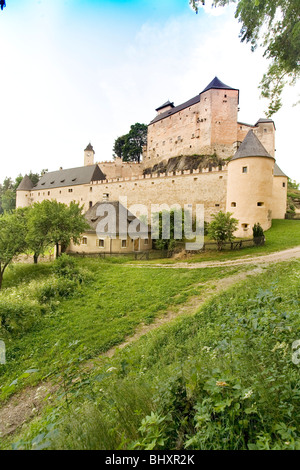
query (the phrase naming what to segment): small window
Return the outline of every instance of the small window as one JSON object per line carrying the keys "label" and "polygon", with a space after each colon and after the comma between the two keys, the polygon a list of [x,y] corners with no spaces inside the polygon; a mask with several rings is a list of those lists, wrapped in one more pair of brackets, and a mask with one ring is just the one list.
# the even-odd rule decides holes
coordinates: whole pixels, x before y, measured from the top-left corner
{"label": "small window", "polygon": [[71,189],[70,187],[68,190],[69,193],[72,193],[73,191],[72,187]]}
{"label": "small window", "polygon": [[92,186],[91,188],[90,186],[90,192],[94,191],[93,190]]}
{"label": "small window", "polygon": [[257,202],[257,206],[260,207],[264,206],[264,202]]}
{"label": "small window", "polygon": [[122,248],[126,248],[127,246],[127,240],[125,239],[126,240],[122,240],[122,245],[121,243]]}
{"label": "small window", "polygon": [[104,248],[104,239],[99,239],[98,242],[99,247]]}
{"label": "small window", "polygon": [[89,201],[89,207],[90,209],[93,205],[92,201]]}
{"label": "small window", "polygon": [[87,245],[87,237],[83,237],[82,239],[82,243],[83,245]]}
{"label": "small window", "polygon": [[282,186],[285,188],[286,187],[286,183],[284,182],[283,181]]}
{"label": "small window", "polygon": [[48,191],[48,197],[50,195],[50,191]]}
{"label": "small window", "polygon": [[108,201],[109,199],[109,194],[107,193],[103,193],[103,201]]}
{"label": "small window", "polygon": [[38,196],[40,196],[40,192],[38,192]]}
{"label": "small window", "polygon": [[231,207],[236,207],[237,206],[236,202],[232,202],[231,205]]}
{"label": "small window", "polygon": [[244,167],[242,167],[242,173],[247,173],[248,171],[248,167],[246,166]]}
{"label": "small window", "polygon": [[244,224],[243,222],[242,227],[244,230],[248,230],[249,224],[245,223]]}
{"label": "small window", "polygon": [[220,204],[215,204],[215,207],[220,207]]}
{"label": "small window", "polygon": [[144,245],[148,245],[149,243],[149,239],[145,239],[144,241]]}

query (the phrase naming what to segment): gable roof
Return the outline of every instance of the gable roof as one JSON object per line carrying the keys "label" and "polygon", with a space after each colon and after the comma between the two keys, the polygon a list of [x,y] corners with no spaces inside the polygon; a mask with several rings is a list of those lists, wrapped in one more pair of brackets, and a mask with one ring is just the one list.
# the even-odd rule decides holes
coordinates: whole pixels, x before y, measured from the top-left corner
{"label": "gable roof", "polygon": [[168,99],[168,101],[164,103],[164,104],[157,108],[156,107],[156,111],[158,111],[166,107],[171,106],[173,109],[174,107],[174,102],[170,102]]}
{"label": "gable roof", "polygon": [[235,90],[239,91],[240,90],[230,87],[222,82],[222,81],[217,78],[219,77],[215,77],[200,94],[201,94],[211,89],[218,89],[231,90]]}
{"label": "gable roof", "polygon": [[33,187],[34,186],[32,182],[28,176],[29,175],[25,175],[17,188],[17,191],[22,191],[20,190],[26,191],[30,191]]}
{"label": "gable roof", "polygon": [[46,189],[62,187],[79,185],[84,184],[88,184],[93,181],[105,180],[105,176],[102,172],[97,164],[63,170],[53,171],[55,172],[49,172],[43,175],[37,184],[34,188],[35,190],[42,189]]}
{"label": "gable roof", "polygon": [[241,158],[254,157],[263,157],[272,158],[275,160],[267,151],[260,141],[254,133],[253,130],[250,130],[234,156],[232,157],[231,161]]}
{"label": "gable roof", "polygon": [[287,174],[286,176],[277,164],[275,161],[274,168],[274,176],[278,176],[287,177]]}
{"label": "gable roof", "polygon": [[[139,236],[143,236],[148,237],[150,229],[147,225],[144,224],[134,215],[118,201],[113,201],[109,202],[98,202],[94,205],[85,213],[85,217],[91,229],[86,231],[87,232],[97,233],[98,236],[106,236],[104,237],[115,235],[127,236],[130,223],[136,220],[140,223],[140,229]],[[112,224],[114,228],[114,213],[116,215],[115,224],[116,232],[108,231],[111,227],[104,227],[105,231],[106,232],[100,233],[97,231],[97,227],[100,222],[105,219],[106,224]],[[120,231],[120,226],[119,224],[120,220],[124,220],[126,226],[121,228],[121,234]],[[111,208],[112,213],[108,212]],[[122,229],[124,232],[123,234]]]}

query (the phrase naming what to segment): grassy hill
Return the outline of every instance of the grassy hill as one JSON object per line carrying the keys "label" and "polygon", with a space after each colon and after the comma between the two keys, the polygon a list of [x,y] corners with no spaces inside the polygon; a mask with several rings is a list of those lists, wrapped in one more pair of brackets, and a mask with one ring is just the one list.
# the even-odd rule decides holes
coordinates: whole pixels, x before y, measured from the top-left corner
{"label": "grassy hill", "polygon": [[[112,347],[119,345],[141,325],[149,325],[171,311],[176,312],[191,299],[205,298],[223,278],[246,269],[241,267],[194,269],[172,269],[129,266],[121,260],[85,259],[37,265],[15,265],[8,271],[0,297],[1,335],[7,345],[7,364],[0,366],[0,398],[4,407],[14,393],[25,390],[25,394],[41,383],[53,386],[52,396],[33,420],[25,424],[13,435],[3,435],[1,448],[10,448],[13,442],[15,448],[86,449],[237,449],[260,448],[299,449],[300,389],[299,366],[293,362],[293,343],[300,338],[300,261],[273,265],[229,290],[210,299],[200,308],[150,332],[111,357],[102,355]],[[286,229],[282,234],[284,249],[291,243],[298,244],[298,221],[284,221]],[[274,244],[279,243],[274,235]]]}

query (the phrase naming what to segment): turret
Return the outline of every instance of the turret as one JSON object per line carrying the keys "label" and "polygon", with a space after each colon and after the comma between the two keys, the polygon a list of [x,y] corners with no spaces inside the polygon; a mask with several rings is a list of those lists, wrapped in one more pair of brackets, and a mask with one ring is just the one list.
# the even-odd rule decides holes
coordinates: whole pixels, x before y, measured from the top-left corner
{"label": "turret", "polygon": [[29,206],[31,202],[30,198],[30,194],[32,189],[34,186],[28,175],[25,175],[18,187],[16,191],[16,207],[25,207]]}
{"label": "turret", "polygon": [[272,214],[274,219],[284,219],[285,217],[287,206],[287,196],[288,178],[279,167],[275,162],[274,168],[273,187],[273,203]]}
{"label": "turret", "polygon": [[255,125],[254,132],[270,155],[275,158],[275,129],[276,131],[275,125],[273,120],[265,118],[260,118]]}
{"label": "turret", "polygon": [[94,155],[95,153],[92,145],[90,142],[84,151],[84,166],[93,165],[94,165]]}
{"label": "turret", "polygon": [[254,224],[259,222],[264,230],[271,228],[273,202],[272,198],[273,192],[273,172],[275,159],[270,155],[251,129],[236,153],[228,165],[228,174],[227,199],[226,210],[232,213],[235,218],[239,221],[238,228],[235,235],[239,237],[252,237],[252,228]]}

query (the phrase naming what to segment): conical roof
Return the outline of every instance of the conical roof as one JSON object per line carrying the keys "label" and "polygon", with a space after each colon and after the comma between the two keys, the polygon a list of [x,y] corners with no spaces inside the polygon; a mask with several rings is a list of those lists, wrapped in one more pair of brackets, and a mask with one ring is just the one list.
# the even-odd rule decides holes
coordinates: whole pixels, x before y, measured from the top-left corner
{"label": "conical roof", "polygon": [[261,157],[274,158],[270,155],[257,137],[252,130],[250,130],[234,156],[233,155],[232,161],[240,158],[255,157]]}
{"label": "conical roof", "polygon": [[86,151],[93,151],[94,153],[93,145],[92,147],[91,143],[89,143],[85,150]]}
{"label": "conical roof", "polygon": [[222,81],[217,78],[219,77],[215,77],[200,94],[201,94],[211,89],[212,89],[237,90],[237,89],[230,87],[222,82]]}
{"label": "conical roof", "polygon": [[274,168],[274,176],[280,176],[287,177],[287,174],[286,176],[277,164],[275,161]]}
{"label": "conical roof", "polygon": [[26,191],[30,191],[34,186],[32,182],[28,176],[29,175],[25,175],[22,180],[17,189],[19,192],[19,190]]}

